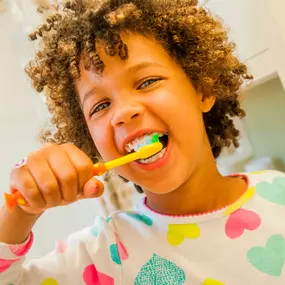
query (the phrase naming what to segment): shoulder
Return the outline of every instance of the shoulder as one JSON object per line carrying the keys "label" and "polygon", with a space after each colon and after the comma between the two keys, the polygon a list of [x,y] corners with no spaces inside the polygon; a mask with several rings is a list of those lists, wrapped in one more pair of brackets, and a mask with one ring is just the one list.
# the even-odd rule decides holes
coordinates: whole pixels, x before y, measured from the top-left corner
{"label": "shoulder", "polygon": [[265,213],[267,217],[270,215],[272,217],[284,216],[285,208],[285,174],[281,172],[273,170],[267,170],[247,174],[249,181],[249,186],[256,191],[253,199],[248,204],[254,208],[257,207],[259,211]]}
{"label": "shoulder", "polygon": [[284,188],[285,186],[285,173],[275,170],[266,170],[262,171],[258,171],[244,174],[248,177],[250,183],[253,185],[258,184],[263,182],[266,183],[271,183],[277,180],[284,181]]}

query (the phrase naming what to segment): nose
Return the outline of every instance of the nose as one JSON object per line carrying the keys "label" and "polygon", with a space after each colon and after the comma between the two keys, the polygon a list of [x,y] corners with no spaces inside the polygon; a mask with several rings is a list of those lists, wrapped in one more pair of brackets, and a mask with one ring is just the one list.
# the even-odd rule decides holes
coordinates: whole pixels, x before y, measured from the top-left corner
{"label": "nose", "polygon": [[111,121],[112,126],[115,127],[116,127],[127,124],[133,121],[133,120],[143,116],[144,112],[144,107],[141,105],[128,105],[126,106],[117,108],[116,112],[115,112]]}

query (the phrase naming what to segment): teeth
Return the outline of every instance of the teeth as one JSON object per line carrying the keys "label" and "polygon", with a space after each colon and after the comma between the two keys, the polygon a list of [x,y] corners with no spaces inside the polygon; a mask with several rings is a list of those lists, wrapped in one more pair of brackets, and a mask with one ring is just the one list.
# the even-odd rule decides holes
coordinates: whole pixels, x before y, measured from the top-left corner
{"label": "teeth", "polygon": [[165,134],[161,133],[150,133],[152,134],[147,134],[139,138],[137,138],[134,140],[125,145],[125,150],[129,153],[133,151],[137,151],[143,146],[151,143],[152,142],[152,138],[154,134],[156,134],[160,137],[161,137]]}
{"label": "teeth", "polygon": [[152,163],[161,158],[162,158],[166,151],[166,148],[163,148],[160,152],[153,156],[149,158],[143,160],[139,160],[139,162],[143,164],[147,164]]}

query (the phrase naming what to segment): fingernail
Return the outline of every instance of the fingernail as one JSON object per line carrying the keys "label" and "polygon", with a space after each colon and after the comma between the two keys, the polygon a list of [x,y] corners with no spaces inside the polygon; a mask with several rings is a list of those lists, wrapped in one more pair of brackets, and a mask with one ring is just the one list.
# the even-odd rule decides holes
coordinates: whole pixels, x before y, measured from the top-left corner
{"label": "fingernail", "polygon": [[104,189],[104,187],[103,183],[99,182],[97,182],[95,187],[93,191],[95,192],[93,193],[96,193]]}
{"label": "fingernail", "polygon": [[100,189],[98,184],[96,184],[95,188],[93,190],[94,193],[97,193]]}

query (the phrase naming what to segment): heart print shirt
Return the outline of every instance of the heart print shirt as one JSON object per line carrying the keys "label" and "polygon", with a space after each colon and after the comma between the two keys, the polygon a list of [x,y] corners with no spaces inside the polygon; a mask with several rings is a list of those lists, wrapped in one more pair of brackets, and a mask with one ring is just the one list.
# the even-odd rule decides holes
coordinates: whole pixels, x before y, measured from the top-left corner
{"label": "heart print shirt", "polygon": [[93,225],[77,233],[72,234],[66,241],[57,242],[54,251],[43,257],[25,264],[24,259],[26,254],[32,246],[34,237],[32,233],[24,243],[19,245],[12,245],[0,243],[0,285],[7,285],[193,285],[285,285],[285,174],[275,171],[261,171],[256,173],[238,174],[248,181],[248,187],[238,200],[226,207],[217,211],[193,216],[169,216],[160,214],[153,211],[146,205],[146,198],[143,198],[134,211],[125,212],[121,211],[115,212],[107,219],[97,217]]}

